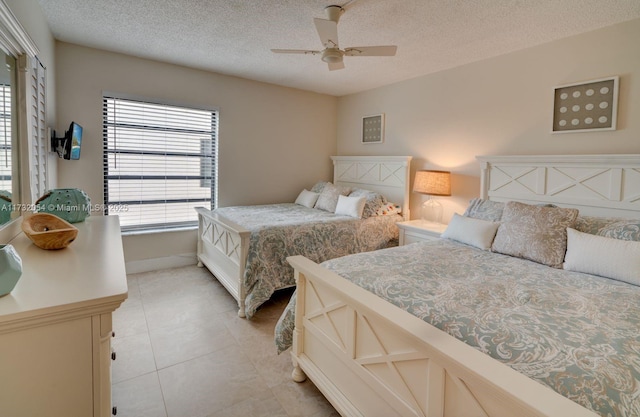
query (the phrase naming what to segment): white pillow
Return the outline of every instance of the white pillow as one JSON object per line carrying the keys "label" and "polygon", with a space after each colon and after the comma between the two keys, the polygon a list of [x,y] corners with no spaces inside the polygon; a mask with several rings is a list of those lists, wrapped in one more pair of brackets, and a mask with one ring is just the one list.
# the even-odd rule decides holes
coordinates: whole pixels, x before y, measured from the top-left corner
{"label": "white pillow", "polygon": [[484,250],[490,250],[500,223],[480,219],[463,216],[455,213],[453,217],[441,237],[453,240]]}
{"label": "white pillow", "polygon": [[366,201],[366,197],[351,197],[340,195],[335,210],[335,214],[340,215],[345,215],[357,218],[361,218],[363,213],[364,208]]}
{"label": "white pillow", "polygon": [[583,233],[571,228],[567,228],[567,250],[563,267],[568,270],[602,276],[640,286],[640,242],[622,240]]}
{"label": "white pillow", "polygon": [[319,193],[312,192],[304,189],[295,200],[295,204],[298,204],[309,208],[313,208],[320,195]]}

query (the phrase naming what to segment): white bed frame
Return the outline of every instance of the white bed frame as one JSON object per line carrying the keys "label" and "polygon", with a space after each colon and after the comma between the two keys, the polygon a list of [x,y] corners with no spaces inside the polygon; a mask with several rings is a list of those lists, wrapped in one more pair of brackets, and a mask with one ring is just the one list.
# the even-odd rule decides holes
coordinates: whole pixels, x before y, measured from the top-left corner
{"label": "white bed frame", "polygon": [[[239,308],[238,315],[245,318],[245,306],[246,290],[242,284],[249,247],[250,232],[243,227],[203,207],[197,207],[199,223],[197,249],[198,267],[206,266],[210,270],[237,301]],[[381,193],[390,201],[402,205],[404,219],[410,219],[409,204],[410,164],[411,156],[332,156],[334,167],[334,184],[356,188],[367,189]]]}
{"label": "white bed frame", "polygon": [[[308,376],[330,401],[342,416],[390,417],[395,416],[463,417],[478,416],[554,416],[563,417],[596,416],[592,412],[541,384],[532,380],[464,343],[301,256],[288,258],[296,270],[297,290],[296,319],[292,352],[294,367],[292,378],[300,383]],[[527,202],[542,202],[578,207],[582,215],[592,215],[640,218],[640,155],[594,155],[590,156],[478,156],[482,166],[481,196],[497,201],[516,200]]]}

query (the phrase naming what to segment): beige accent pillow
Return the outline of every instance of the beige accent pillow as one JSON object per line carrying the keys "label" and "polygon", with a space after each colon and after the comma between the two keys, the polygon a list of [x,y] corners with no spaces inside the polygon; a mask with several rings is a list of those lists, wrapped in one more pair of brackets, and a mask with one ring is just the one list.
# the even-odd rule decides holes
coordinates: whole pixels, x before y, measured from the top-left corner
{"label": "beige accent pillow", "polygon": [[484,250],[490,249],[500,223],[485,220],[468,217],[455,213],[441,237],[453,240]]}
{"label": "beige accent pillow", "polygon": [[314,204],[315,205],[320,194],[304,189],[299,195],[295,201],[295,205],[296,204],[302,205],[309,208],[314,208]]}
{"label": "beige accent pillow", "polygon": [[640,242],[623,240],[593,235],[585,233],[570,228],[566,231],[568,235],[567,250],[563,269],[597,275],[625,282],[636,285],[640,285]]}
{"label": "beige accent pillow", "polygon": [[335,213],[337,215],[345,215],[356,218],[362,218],[364,208],[366,202],[366,198],[357,196],[353,197],[340,195],[336,206]]}
{"label": "beige accent pillow", "polygon": [[351,188],[336,186],[330,183],[327,183],[320,194],[314,208],[319,209],[331,212],[335,212],[339,196],[341,195],[348,196],[351,191]]}
{"label": "beige accent pillow", "polygon": [[530,260],[556,268],[561,268],[567,247],[567,234],[566,229],[573,226],[578,214],[578,209],[572,209],[531,205],[512,201],[506,203],[503,212],[501,222],[492,246],[492,251]]}

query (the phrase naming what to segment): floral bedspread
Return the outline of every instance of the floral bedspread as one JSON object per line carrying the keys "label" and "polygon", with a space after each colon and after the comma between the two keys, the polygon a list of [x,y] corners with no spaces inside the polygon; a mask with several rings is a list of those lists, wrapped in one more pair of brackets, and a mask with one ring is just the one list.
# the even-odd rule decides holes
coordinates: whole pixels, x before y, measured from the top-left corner
{"label": "floral bedspread", "polygon": [[[557,269],[517,258],[481,250],[444,239],[439,241],[420,243],[331,260],[324,263],[325,267],[487,354],[602,416],[640,416],[640,287],[600,277]],[[280,352],[290,346],[295,302],[294,296],[279,321],[276,330],[276,344]]]}
{"label": "floral bedspread", "polygon": [[295,285],[293,269],[286,260],[288,256],[303,255],[317,262],[360,252],[385,248],[397,243],[398,231],[395,223],[402,220],[400,215],[376,216],[365,219],[357,219],[290,203],[217,208],[215,212],[251,231],[250,242],[243,284],[246,289],[245,308],[246,317],[250,318],[254,315],[260,305],[267,301],[275,290]]}

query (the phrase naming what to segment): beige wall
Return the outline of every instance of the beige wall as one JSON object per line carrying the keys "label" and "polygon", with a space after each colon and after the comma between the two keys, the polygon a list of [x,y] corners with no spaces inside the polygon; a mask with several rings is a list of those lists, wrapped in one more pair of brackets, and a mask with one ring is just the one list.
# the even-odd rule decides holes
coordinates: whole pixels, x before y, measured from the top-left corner
{"label": "beige wall", "polygon": [[[331,179],[332,167],[329,156],[336,153],[336,115],[337,101],[335,97],[241,79],[84,47],[57,41],[56,47],[58,106],[57,127],[63,131],[72,120],[83,126],[83,147],[79,161],[59,160],[59,187],[75,187],[84,189],[95,203],[103,202],[102,145],[102,92],[107,91],[198,106],[217,107],[220,111],[219,140],[219,206],[293,201],[302,188],[311,186],[319,179]],[[196,231],[163,233],[140,236],[124,236],[125,256],[128,262],[174,255],[195,253]]]}
{"label": "beige wall", "polygon": [[[369,91],[340,98],[338,106],[338,152],[342,155],[370,154],[415,156],[411,169],[446,169],[452,171],[452,198],[439,198],[445,207],[444,218],[447,222],[454,212],[463,212],[469,199],[479,195],[479,165],[475,160],[476,155],[503,154],[640,153],[640,35],[640,19],[596,31]],[[606,77],[620,75],[618,126],[617,131],[557,134],[550,134],[554,86]],[[360,144],[360,123],[363,116],[379,113],[386,114],[386,138],[383,144]],[[412,193],[412,218],[420,217],[420,205],[425,197]]]}

